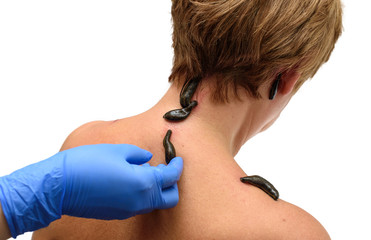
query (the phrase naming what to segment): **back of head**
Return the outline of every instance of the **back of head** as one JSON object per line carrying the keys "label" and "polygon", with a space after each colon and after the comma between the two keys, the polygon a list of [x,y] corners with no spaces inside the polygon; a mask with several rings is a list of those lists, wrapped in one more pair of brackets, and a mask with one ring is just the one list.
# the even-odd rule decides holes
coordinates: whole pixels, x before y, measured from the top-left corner
{"label": "back of head", "polygon": [[293,69],[302,75],[295,88],[296,91],[309,78],[313,77],[321,65],[327,61],[342,30],[342,13],[340,0],[172,0],[174,64],[169,80],[182,85],[184,81],[197,77],[217,76],[213,93],[214,100],[222,102],[228,100],[228,92],[232,88],[236,94],[238,86],[244,88],[251,96],[259,98],[258,87],[273,78],[279,73]]}

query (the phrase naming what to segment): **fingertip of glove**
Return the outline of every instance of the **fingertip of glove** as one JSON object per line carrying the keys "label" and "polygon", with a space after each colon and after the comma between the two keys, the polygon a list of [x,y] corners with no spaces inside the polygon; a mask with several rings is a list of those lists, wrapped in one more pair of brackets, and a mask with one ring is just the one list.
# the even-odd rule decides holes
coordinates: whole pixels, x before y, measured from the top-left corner
{"label": "fingertip of glove", "polygon": [[150,152],[135,145],[123,144],[124,147],[122,148],[123,154],[123,155],[126,159],[126,161],[132,164],[139,164],[139,165],[143,164],[147,162],[152,158],[153,154]]}
{"label": "fingertip of glove", "polygon": [[180,157],[176,157],[172,159],[168,165],[168,166],[172,166],[179,170],[181,172],[182,172],[183,166],[183,159]]}
{"label": "fingertip of glove", "polygon": [[154,155],[150,152],[146,150],[145,149],[146,153],[145,154],[147,159],[150,160],[153,156]]}

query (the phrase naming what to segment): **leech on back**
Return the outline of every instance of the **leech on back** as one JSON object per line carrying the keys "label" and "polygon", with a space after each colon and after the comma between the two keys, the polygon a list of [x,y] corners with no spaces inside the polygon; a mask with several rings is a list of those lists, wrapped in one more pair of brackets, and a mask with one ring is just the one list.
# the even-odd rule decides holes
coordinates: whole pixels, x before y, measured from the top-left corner
{"label": "leech on back", "polygon": [[176,153],[175,148],[171,142],[170,143],[170,139],[172,132],[171,130],[168,130],[163,140],[163,145],[165,149],[165,160],[167,164],[169,164],[171,160],[175,157],[176,157]]}

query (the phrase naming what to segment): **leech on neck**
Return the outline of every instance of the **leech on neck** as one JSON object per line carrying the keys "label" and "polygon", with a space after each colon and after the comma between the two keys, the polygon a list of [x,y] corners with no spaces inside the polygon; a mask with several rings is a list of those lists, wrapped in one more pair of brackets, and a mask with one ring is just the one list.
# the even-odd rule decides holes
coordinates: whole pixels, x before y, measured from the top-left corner
{"label": "leech on neck", "polygon": [[[195,78],[190,80],[184,84],[180,94],[180,103],[183,108],[169,111],[163,117],[168,120],[173,121],[180,121],[186,119],[190,114],[193,108],[198,105],[197,101],[191,101],[194,94],[201,79],[202,78]],[[279,197],[279,193],[275,187],[268,181],[260,176],[255,175],[253,176],[248,176],[240,178],[241,182],[250,184],[259,188],[276,201]],[[173,131],[168,130],[164,138],[163,143],[165,150],[165,159],[167,164],[171,163],[170,162],[176,155],[175,149],[173,145],[170,141],[170,137]],[[270,99],[273,99],[275,94],[276,94],[280,78],[280,74],[278,78],[275,82],[270,92]]]}
{"label": "leech on neck", "polygon": [[261,189],[262,190],[275,200],[277,200],[279,197],[279,193],[277,190],[270,182],[263,178],[257,175],[252,175],[254,176],[248,176],[240,178],[241,182],[246,183],[248,183]]}
{"label": "leech on neck", "polygon": [[186,108],[180,109],[172,110],[166,113],[163,117],[164,118],[170,121],[180,121],[186,119],[190,114],[193,108],[198,105],[197,101],[192,101]]}
{"label": "leech on neck", "polygon": [[184,84],[180,94],[180,103],[183,108],[184,108],[188,107],[191,103],[191,100],[196,90],[201,79],[201,77],[197,77],[190,80]]}
{"label": "leech on neck", "polygon": [[163,145],[165,149],[165,159],[167,164],[169,164],[171,160],[175,157],[176,157],[176,153],[175,148],[171,142],[170,143],[170,139],[172,132],[171,130],[168,130],[163,140]]}

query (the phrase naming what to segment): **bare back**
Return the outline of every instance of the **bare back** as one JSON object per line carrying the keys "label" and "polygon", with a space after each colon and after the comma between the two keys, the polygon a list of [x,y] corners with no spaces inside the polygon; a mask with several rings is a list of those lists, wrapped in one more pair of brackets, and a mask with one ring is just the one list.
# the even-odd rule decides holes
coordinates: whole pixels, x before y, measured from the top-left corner
{"label": "bare back", "polygon": [[164,152],[162,144],[162,140],[168,128],[173,130],[172,141],[176,148],[177,154],[184,159],[184,171],[178,184],[180,197],[179,203],[174,209],[156,210],[151,213],[124,220],[105,221],[64,216],[46,228],[35,232],[33,236],[34,240],[52,239],[200,239],[329,239],[327,232],[312,216],[299,208],[281,200],[275,201],[260,190],[250,185],[241,183],[239,178],[245,174],[228,154],[224,152],[208,140],[208,136],[190,128],[192,122],[174,124],[166,123],[161,117],[165,109],[159,108],[134,117],[111,122],[95,122],[84,125],[70,135],[63,146],[62,150],[82,145],[104,143],[124,143],[133,144],[152,152],[154,156],[149,164],[154,165],[164,163]]}

